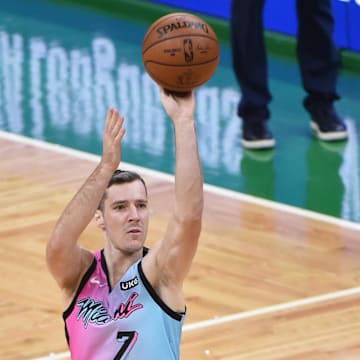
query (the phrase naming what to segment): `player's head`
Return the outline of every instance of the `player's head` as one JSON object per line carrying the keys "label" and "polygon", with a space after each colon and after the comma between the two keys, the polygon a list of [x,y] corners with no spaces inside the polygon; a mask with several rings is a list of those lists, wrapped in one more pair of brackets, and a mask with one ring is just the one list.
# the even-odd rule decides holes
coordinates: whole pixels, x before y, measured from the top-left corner
{"label": "player's head", "polygon": [[113,248],[119,249],[127,253],[133,253],[142,249],[146,239],[149,221],[148,196],[145,182],[139,174],[129,171],[117,170],[113,175],[95,213],[95,221],[98,227],[104,231],[105,247],[109,246]]}
{"label": "player's head", "polygon": [[[148,193],[146,184],[143,178],[137,173],[132,171],[124,170],[116,170],[113,174],[108,184],[107,189],[116,184],[121,184],[130,183],[135,181],[139,181],[143,184],[145,191],[146,197]],[[107,191],[105,191],[98,206],[98,210],[99,210],[103,211],[104,207],[104,203],[107,197]]]}

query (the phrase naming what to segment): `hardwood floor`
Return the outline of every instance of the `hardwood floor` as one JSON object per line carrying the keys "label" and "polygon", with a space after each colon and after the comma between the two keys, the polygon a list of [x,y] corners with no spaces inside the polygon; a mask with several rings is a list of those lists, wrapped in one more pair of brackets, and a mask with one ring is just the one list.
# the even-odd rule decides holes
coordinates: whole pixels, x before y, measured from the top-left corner
{"label": "hardwood floor", "polygon": [[[241,359],[317,359],[360,359],[360,292],[358,288],[360,276],[360,226],[307,213],[292,211],[233,193],[206,190],[204,222],[199,248],[185,285],[188,313],[183,335],[181,350],[183,360],[212,359],[230,360]],[[18,360],[45,357],[52,353],[65,360],[67,350],[63,328],[60,293],[46,268],[44,257],[45,244],[57,217],[77,189],[95,166],[96,157],[69,153],[56,146],[43,146],[37,142],[22,142],[3,133],[0,136],[0,256],[1,291],[0,306],[0,358]],[[144,170],[142,174],[148,183],[151,209],[153,213],[148,236],[149,247],[160,237],[167,220],[172,198],[171,194],[172,184],[164,177],[157,177]],[[103,246],[98,231],[91,223],[81,239],[84,246],[95,249]],[[293,301],[324,295],[309,302],[287,307]],[[348,294],[333,299],[330,294],[352,288]],[[260,310],[268,308],[269,312]]]}
{"label": "hardwood floor", "polygon": [[250,360],[265,359],[270,360],[281,359],[298,360],[309,359],[313,360],[328,359],[360,359],[360,353],[359,341],[360,327],[359,302],[360,296],[346,298],[333,302],[327,302],[289,311],[281,311],[271,315],[253,317],[219,325],[215,327],[202,328],[188,332],[184,331],[182,353],[184,359],[243,359]]}

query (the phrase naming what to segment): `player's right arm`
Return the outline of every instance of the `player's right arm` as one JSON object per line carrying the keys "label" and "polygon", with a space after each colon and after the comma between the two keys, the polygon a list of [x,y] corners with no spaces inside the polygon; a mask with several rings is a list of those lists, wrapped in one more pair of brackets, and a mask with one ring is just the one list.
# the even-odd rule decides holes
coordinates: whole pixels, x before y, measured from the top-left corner
{"label": "player's right arm", "polygon": [[103,151],[101,160],[95,169],[78,191],[66,207],[56,223],[52,233],[47,244],[46,253],[47,266],[61,289],[65,291],[65,297],[71,297],[78,286],[80,280],[84,273],[90,265],[93,259],[91,252],[81,247],[78,242],[80,236],[92,219],[112,175],[119,165],[120,161],[120,144],[126,130],[122,127],[124,119],[120,117],[117,110],[113,109],[109,109],[106,119],[103,137]]}

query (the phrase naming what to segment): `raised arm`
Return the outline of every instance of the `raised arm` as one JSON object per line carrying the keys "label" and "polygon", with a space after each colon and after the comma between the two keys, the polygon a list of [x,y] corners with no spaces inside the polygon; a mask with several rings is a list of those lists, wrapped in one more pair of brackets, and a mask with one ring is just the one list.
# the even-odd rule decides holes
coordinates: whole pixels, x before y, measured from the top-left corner
{"label": "raised arm", "polygon": [[174,308],[182,308],[182,284],[187,274],[196,251],[200,234],[203,205],[203,182],[198,152],[194,120],[195,98],[193,91],[186,97],[173,96],[161,90],[161,101],[172,122],[174,130],[176,163],[175,168],[175,201],[173,211],[163,239],[153,247],[154,264],[151,260],[144,259],[144,266],[150,281],[166,303]]}
{"label": "raised arm", "polygon": [[123,118],[119,116],[118,111],[110,108],[107,114],[103,136],[103,150],[101,160],[95,169],[78,191],[66,207],[56,224],[47,245],[46,252],[46,258],[49,269],[55,279],[61,288],[70,296],[77,287],[80,280],[83,274],[91,263],[92,259],[92,254],[87,250],[81,248],[78,242],[79,237],[92,219],[104,192],[113,173],[119,165],[120,161],[120,144],[125,132],[123,126]]}

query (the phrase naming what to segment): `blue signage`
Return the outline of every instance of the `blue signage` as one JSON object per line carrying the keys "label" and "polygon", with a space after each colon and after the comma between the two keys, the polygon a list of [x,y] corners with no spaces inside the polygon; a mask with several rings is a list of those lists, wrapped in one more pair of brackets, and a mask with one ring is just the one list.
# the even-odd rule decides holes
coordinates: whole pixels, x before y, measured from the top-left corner
{"label": "blue signage", "polygon": [[[335,23],[334,38],[337,45],[342,48],[354,51],[360,52],[360,0],[332,0],[332,6]],[[295,37],[297,27],[296,12],[295,8],[296,0],[290,0],[286,1],[280,0],[267,0],[265,4],[264,15],[264,24],[266,29],[290,35]],[[214,0],[210,1],[206,0],[149,0],[151,1],[184,9],[190,11],[194,11],[225,19],[229,19],[230,15],[230,8],[231,0]]]}

